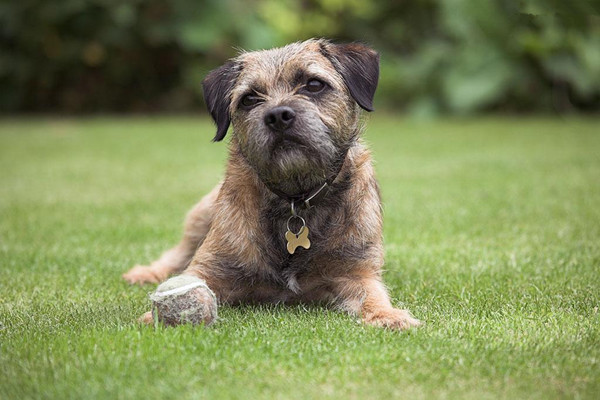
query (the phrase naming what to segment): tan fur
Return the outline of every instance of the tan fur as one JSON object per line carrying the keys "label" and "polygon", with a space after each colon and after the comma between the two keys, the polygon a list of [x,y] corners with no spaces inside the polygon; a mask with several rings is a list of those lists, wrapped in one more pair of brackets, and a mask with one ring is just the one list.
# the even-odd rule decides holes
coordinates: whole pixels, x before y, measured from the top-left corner
{"label": "tan fur", "polygon": [[220,190],[221,182],[217,186],[189,211],[185,221],[184,234],[180,243],[176,246],[164,252],[158,260],[152,262],[150,266],[137,265],[122,276],[125,280],[131,284],[158,283],[164,280],[170,275],[182,272],[186,268],[195,252],[204,240],[210,228],[214,212],[214,203]]}
{"label": "tan fur", "polygon": [[[158,282],[175,273],[193,274],[205,279],[221,303],[264,302],[313,302],[330,303],[349,313],[360,316],[365,323],[396,329],[405,329],[420,323],[406,311],[393,308],[381,277],[384,258],[382,235],[382,214],[379,193],[369,152],[358,138],[361,128],[359,108],[351,96],[338,69],[318,50],[329,43],[315,40],[291,45],[284,48],[243,54],[235,60],[243,67],[231,92],[231,119],[234,127],[225,179],[188,214],[184,236],[180,244],[165,253],[148,267],[137,266],[122,276],[130,283]],[[290,258],[280,247],[287,216],[278,213],[278,208],[284,209],[285,203],[266,187],[264,182],[270,182],[285,191],[294,192],[313,187],[323,179],[322,165],[310,158],[303,148],[291,149],[274,163],[265,158],[260,135],[264,133],[262,110],[288,103],[303,117],[302,123],[316,127],[306,132],[311,142],[319,143],[312,152],[319,151],[324,163],[331,163],[335,148],[350,143],[341,171],[331,186],[339,188],[339,197],[328,208],[324,206],[300,212],[320,240],[311,251],[300,249]],[[299,89],[291,83],[300,68],[326,80],[332,90],[317,103],[299,93]],[[263,105],[246,112],[238,112],[235,106],[250,88],[264,95]],[[142,322],[151,323],[151,314],[145,314]],[[297,261],[296,269],[283,266]],[[326,129],[327,134],[319,133],[319,129]]]}

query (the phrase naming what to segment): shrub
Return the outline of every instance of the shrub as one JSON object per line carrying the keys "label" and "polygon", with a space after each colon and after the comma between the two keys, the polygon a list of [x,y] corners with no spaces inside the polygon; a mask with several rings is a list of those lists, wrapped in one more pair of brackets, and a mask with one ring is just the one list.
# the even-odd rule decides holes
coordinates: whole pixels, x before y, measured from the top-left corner
{"label": "shrub", "polygon": [[439,0],[418,0],[407,2],[348,0],[266,0],[262,1],[220,0],[187,1],[179,0],[64,0],[57,2],[22,0],[0,4],[0,109],[5,111],[56,111],[69,112],[126,111],[185,111],[201,109],[202,100],[200,83],[205,73],[236,53],[236,48],[261,49],[315,36],[333,38],[341,41],[358,40],[370,43],[382,53],[382,76],[376,105],[422,114],[453,113],[461,114],[482,111],[538,111],[597,110],[600,105],[600,20],[597,2],[574,0],[567,3],[558,0],[530,1],[526,7],[517,7],[513,1]]}

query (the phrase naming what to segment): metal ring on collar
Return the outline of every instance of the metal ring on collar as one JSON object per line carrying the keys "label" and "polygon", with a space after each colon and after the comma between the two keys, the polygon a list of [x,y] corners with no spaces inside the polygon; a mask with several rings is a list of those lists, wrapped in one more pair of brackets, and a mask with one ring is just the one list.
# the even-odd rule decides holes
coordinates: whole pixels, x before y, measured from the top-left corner
{"label": "metal ring on collar", "polygon": [[[305,220],[300,216],[296,215],[293,215],[289,217],[286,224],[287,228],[287,230],[293,233],[297,236],[299,236],[303,231],[306,226]],[[294,233],[290,228],[289,224],[290,222],[293,218],[298,218],[300,219],[302,223],[302,227],[300,229],[297,233]]]}
{"label": "metal ring on collar", "polygon": [[293,217],[296,217],[297,215],[295,208],[295,203],[293,199],[290,204],[291,204],[291,213]]}

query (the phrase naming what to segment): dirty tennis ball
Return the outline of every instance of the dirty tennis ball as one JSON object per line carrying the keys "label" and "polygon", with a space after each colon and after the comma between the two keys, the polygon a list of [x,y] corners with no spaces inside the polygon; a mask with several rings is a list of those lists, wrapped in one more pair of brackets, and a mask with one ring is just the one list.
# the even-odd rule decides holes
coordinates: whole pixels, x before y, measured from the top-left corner
{"label": "dirty tennis ball", "polygon": [[166,325],[171,326],[188,323],[195,325],[210,325],[217,319],[217,305],[216,296],[208,286],[205,281],[197,277],[188,275],[180,275],[169,279],[158,286],[155,292],[150,295],[153,305],[153,314],[158,320]]}

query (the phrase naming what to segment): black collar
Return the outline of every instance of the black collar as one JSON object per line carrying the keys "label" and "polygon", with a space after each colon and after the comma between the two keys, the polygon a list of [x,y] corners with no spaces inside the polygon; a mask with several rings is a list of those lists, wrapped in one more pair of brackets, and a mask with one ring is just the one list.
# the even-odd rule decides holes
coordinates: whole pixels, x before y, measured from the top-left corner
{"label": "black collar", "polygon": [[326,196],[330,189],[333,182],[337,179],[341,172],[346,159],[349,149],[346,149],[335,167],[335,173],[327,179],[325,181],[309,191],[298,195],[289,195],[278,189],[273,187],[267,183],[263,182],[268,189],[276,195],[290,204],[292,208],[298,209],[302,207],[308,209],[320,203]]}

